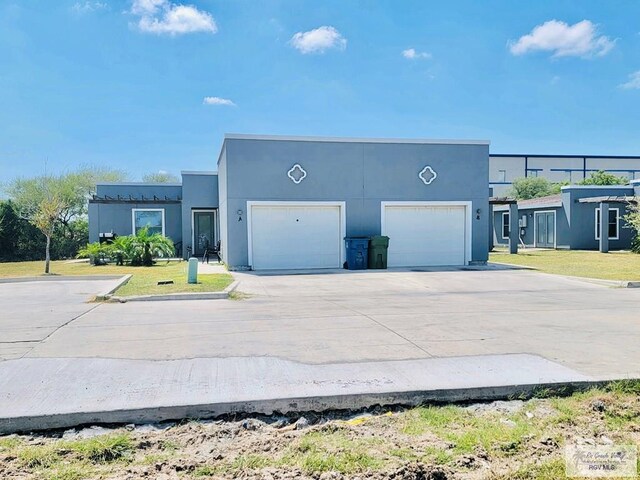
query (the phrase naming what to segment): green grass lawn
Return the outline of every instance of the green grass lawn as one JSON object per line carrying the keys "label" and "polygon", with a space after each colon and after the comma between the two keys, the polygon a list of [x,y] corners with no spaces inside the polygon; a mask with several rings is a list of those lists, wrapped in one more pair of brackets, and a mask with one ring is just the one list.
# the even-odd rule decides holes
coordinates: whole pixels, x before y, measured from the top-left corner
{"label": "green grass lawn", "polygon": [[507,263],[531,267],[547,273],[610,280],[617,280],[636,281],[640,280],[640,255],[628,252],[612,252],[604,254],[596,251],[564,250],[520,250],[516,256],[501,252],[490,253],[489,262]]}
{"label": "green grass lawn", "polygon": [[[166,262],[160,261],[152,267],[138,267],[109,265],[103,266],[93,266],[86,263],[71,263],[64,261],[53,261],[51,265],[51,273],[57,275],[81,276],[86,275],[118,275],[133,274],[131,280],[117,291],[117,295],[122,296],[186,292],[208,292],[224,290],[232,281],[231,274],[198,274],[198,284],[188,284],[186,280],[187,262]],[[16,262],[0,263],[0,278],[34,276],[42,275],[44,268],[44,262]],[[174,284],[164,285],[157,285],[157,281],[173,280]]]}

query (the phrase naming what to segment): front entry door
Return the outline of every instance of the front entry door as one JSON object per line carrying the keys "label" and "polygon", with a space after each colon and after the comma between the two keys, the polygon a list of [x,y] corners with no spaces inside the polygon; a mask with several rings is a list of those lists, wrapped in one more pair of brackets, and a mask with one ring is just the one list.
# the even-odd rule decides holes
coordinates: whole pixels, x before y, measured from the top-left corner
{"label": "front entry door", "polygon": [[555,248],[555,212],[535,212],[536,220],[536,247],[549,248]]}
{"label": "front entry door", "polygon": [[201,212],[195,211],[193,215],[194,227],[194,255],[199,256],[203,255],[206,248],[213,249],[215,246],[215,212],[205,211],[207,212]]}

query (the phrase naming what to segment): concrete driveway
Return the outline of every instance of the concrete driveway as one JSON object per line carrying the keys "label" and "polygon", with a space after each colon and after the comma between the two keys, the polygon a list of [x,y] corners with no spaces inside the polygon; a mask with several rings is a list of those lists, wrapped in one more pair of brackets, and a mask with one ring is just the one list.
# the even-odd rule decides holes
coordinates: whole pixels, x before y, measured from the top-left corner
{"label": "concrete driveway", "polygon": [[[379,271],[281,275],[236,274],[242,291],[252,295],[244,300],[153,302],[96,305],[79,303],[82,295],[89,296],[89,288],[77,283],[30,286],[26,284],[0,285],[0,308],[11,313],[0,320],[0,331],[7,340],[0,351],[4,358],[38,358],[77,357],[160,360],[169,359],[265,356],[317,364],[515,353],[536,354],[588,375],[603,377],[640,374],[640,322],[638,289],[618,289],[525,270],[493,269],[482,270],[420,271]],[[60,290],[69,288],[67,297],[60,295]]]}
{"label": "concrete driveway", "polygon": [[0,359],[20,358],[47,339],[59,329],[97,307],[99,304],[87,302],[98,293],[111,289],[116,283],[115,279],[88,280],[84,278],[70,279],[60,279],[52,277],[49,279],[36,281],[0,282]]}
{"label": "concrete driveway", "polygon": [[614,289],[581,281],[527,271],[492,268],[443,271],[380,271],[282,275],[237,274],[241,290],[251,295],[245,300],[134,302],[123,304],[89,304],[83,302],[104,287],[94,282],[42,282],[0,285],[0,379],[0,432],[65,427],[89,423],[137,423],[184,418],[202,418],[238,412],[291,412],[439,401],[507,398],[542,386],[575,385],[594,380],[640,375],[640,289]]}

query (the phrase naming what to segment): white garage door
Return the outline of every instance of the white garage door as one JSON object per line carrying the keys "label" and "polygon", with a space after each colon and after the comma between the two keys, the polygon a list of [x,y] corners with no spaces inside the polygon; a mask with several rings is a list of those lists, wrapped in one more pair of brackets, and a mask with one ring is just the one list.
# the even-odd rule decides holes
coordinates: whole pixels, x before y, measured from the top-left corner
{"label": "white garage door", "polygon": [[251,218],[252,266],[254,270],[275,269],[336,268],[341,268],[341,247],[343,240],[341,232],[341,207],[337,205],[295,205],[251,205]]}
{"label": "white garage door", "polygon": [[383,234],[390,237],[388,253],[388,266],[393,267],[455,265],[464,265],[466,248],[466,206],[449,206],[445,205],[431,206],[412,205],[392,206],[384,205]]}

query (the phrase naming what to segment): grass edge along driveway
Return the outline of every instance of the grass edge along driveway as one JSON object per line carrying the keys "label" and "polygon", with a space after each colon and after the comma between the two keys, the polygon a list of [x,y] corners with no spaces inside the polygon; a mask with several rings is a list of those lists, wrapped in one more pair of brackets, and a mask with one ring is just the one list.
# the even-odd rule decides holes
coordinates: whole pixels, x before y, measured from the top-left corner
{"label": "grass edge along driveway", "polygon": [[640,414],[640,383],[636,381],[615,382],[568,396],[569,392],[542,390],[532,399],[475,404],[426,405],[414,408],[376,408],[368,412],[336,412],[324,414],[305,414],[306,427],[298,427],[299,417],[278,415],[220,419],[215,422],[189,422],[169,423],[155,430],[108,428],[104,434],[91,438],[62,438],[54,433],[0,436],[0,472],[6,478],[40,478],[50,480],[69,480],[115,478],[156,478],[157,471],[182,480],[253,478],[330,478],[340,480],[357,477],[381,480],[416,478],[440,478],[464,480],[557,480],[566,478],[564,446],[583,444],[598,446],[610,444],[640,446],[640,433],[637,428],[637,419]]}
{"label": "grass edge along driveway", "polygon": [[[188,263],[184,261],[176,262],[158,261],[153,267],[138,267],[109,265],[101,266],[92,266],[85,262],[54,261],[51,265],[51,271],[54,275],[77,276],[102,275],[120,275],[133,274],[128,283],[119,288],[116,293],[120,296],[190,292],[214,292],[223,290],[234,280],[229,273],[211,274],[198,274],[198,284],[188,284],[186,280]],[[41,276],[43,271],[43,261],[33,262],[12,262],[0,263],[0,278],[7,278]],[[160,281],[168,281],[172,280],[174,284],[162,285],[156,285]]]}
{"label": "grass edge along driveway", "polygon": [[640,254],[624,251],[618,251],[606,253],[601,253],[597,251],[571,250],[534,250],[522,249],[515,256],[499,251],[490,253],[489,258],[490,262],[510,264],[531,267],[546,273],[607,280],[634,281],[640,281]]}

